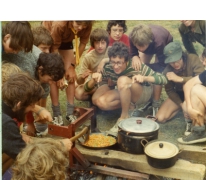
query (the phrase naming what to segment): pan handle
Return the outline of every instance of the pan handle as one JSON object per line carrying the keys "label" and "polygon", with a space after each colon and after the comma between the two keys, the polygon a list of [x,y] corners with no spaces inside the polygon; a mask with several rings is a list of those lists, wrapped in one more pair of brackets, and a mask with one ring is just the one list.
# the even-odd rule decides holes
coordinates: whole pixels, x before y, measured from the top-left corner
{"label": "pan handle", "polygon": [[[141,142],[142,146],[145,147],[145,145],[149,142],[145,139],[142,139]],[[145,144],[143,143],[146,142]]]}
{"label": "pan handle", "polygon": [[89,127],[84,127],[80,133],[76,135],[69,139],[73,142],[79,138],[80,137],[84,135],[85,134],[86,134],[85,143],[87,139],[88,141],[89,136],[88,138],[89,134]]}
{"label": "pan handle", "polygon": [[180,148],[178,154],[182,152],[184,149],[185,148],[181,148],[181,150]]}
{"label": "pan handle", "polygon": [[149,118],[155,121],[157,121],[157,118],[151,115],[147,115],[146,118]]}

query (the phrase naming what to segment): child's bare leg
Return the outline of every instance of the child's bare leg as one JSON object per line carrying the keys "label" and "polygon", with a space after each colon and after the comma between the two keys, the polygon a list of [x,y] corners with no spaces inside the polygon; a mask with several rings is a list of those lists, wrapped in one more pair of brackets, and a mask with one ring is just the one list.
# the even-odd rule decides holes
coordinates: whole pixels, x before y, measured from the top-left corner
{"label": "child's bare leg", "polygon": [[161,123],[164,123],[174,117],[181,108],[182,107],[180,107],[176,104],[169,98],[167,98],[163,103],[158,111],[156,115],[157,121]]}

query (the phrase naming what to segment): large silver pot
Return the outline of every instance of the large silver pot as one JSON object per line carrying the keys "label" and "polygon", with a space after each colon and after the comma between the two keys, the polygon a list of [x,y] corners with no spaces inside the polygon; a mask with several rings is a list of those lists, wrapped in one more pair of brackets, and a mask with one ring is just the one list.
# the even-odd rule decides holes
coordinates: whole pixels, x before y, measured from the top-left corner
{"label": "large silver pot", "polygon": [[125,119],[120,122],[118,126],[118,128],[119,128],[117,141],[120,148],[122,150],[129,153],[138,154],[142,154],[144,153],[144,149],[142,144],[141,143],[141,142],[143,139],[147,141],[149,141],[154,140],[158,138],[159,126],[159,124],[155,122],[155,120],[151,118],[135,117],[130,117],[132,118]]}

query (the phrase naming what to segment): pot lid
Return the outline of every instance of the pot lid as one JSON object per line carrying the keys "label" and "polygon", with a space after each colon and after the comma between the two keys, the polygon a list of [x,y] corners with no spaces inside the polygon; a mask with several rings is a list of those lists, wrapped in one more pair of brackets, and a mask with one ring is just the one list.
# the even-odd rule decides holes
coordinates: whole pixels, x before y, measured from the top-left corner
{"label": "pot lid", "polygon": [[174,157],[177,153],[178,155],[179,150],[177,146],[176,145],[166,141],[152,141],[150,142],[146,145],[144,150],[147,155],[154,158],[162,159]]}
{"label": "pot lid", "polygon": [[158,129],[159,128],[159,124],[152,120],[153,119],[138,117],[133,117],[131,118],[125,119],[120,122],[118,126],[123,130],[128,132],[139,133],[145,133],[152,132]]}

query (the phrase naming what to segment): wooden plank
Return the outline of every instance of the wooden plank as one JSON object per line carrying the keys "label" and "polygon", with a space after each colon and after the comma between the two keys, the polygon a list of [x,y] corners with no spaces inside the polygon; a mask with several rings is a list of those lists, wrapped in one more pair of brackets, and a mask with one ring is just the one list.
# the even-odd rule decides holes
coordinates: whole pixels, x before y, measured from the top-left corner
{"label": "wooden plank", "polygon": [[183,180],[203,180],[205,175],[205,165],[201,164],[195,164],[185,160],[181,159],[179,159],[173,167],[165,169],[157,169],[150,166],[147,162],[146,156],[144,155],[139,155],[131,154],[124,152],[105,149],[103,150],[94,150],[85,148],[79,145],[75,145],[83,155],[91,162],[93,162],[103,164],[114,167],[120,167],[127,170],[133,171],[137,171],[143,173],[149,174],[166,177],[175,178]]}
{"label": "wooden plank", "polygon": [[182,151],[178,156],[179,158],[187,160],[192,161],[196,163],[198,162],[199,163],[206,165],[206,146],[204,147],[192,145],[183,145],[179,144],[179,148],[183,150]]}

